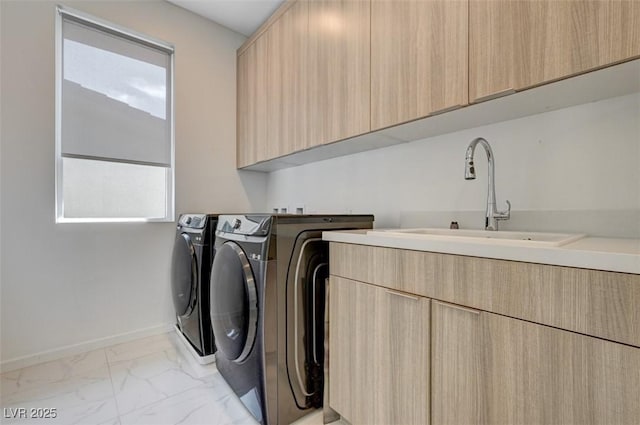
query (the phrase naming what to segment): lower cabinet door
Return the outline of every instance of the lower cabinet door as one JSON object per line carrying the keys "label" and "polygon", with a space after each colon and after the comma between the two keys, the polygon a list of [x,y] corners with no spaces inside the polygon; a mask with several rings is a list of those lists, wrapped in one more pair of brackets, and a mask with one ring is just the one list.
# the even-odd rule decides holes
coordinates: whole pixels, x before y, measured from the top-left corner
{"label": "lower cabinet door", "polygon": [[637,424],[640,417],[640,349],[587,336],[493,314],[433,301],[432,310],[432,420],[434,424],[580,424]]}
{"label": "lower cabinet door", "polygon": [[484,395],[481,388],[482,322],[483,317],[480,311],[441,302],[433,300],[432,305],[432,385],[431,400],[433,424],[484,424]]}
{"label": "lower cabinet door", "polygon": [[429,299],[332,276],[329,290],[330,340],[329,405],[352,424],[406,424],[426,425],[430,423],[429,411],[430,355],[430,306]]}
{"label": "lower cabinet door", "polygon": [[483,342],[480,392],[486,394],[486,424],[574,424],[578,425],[601,424],[638,424],[640,419],[640,349],[562,330],[482,312],[482,336]]}

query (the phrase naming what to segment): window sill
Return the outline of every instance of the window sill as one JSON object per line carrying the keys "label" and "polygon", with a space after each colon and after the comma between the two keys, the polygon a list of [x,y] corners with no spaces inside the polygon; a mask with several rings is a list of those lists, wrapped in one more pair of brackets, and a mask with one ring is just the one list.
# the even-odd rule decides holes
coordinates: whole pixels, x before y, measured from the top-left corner
{"label": "window sill", "polygon": [[62,218],[58,217],[55,224],[87,223],[171,223],[175,222],[175,218],[106,218]]}

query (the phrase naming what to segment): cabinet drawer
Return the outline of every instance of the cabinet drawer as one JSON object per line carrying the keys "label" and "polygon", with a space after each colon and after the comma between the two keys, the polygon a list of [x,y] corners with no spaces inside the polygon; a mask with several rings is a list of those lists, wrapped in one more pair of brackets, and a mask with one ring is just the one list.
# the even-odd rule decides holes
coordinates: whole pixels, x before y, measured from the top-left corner
{"label": "cabinet drawer", "polygon": [[[330,274],[354,280],[402,290],[402,285],[396,284],[397,274],[397,250],[363,245],[356,245],[337,243],[330,243]],[[416,291],[406,291],[409,292],[420,293]]]}
{"label": "cabinet drawer", "polygon": [[331,243],[331,274],[491,312],[628,344],[640,347],[640,275],[592,270],[444,254],[338,243]]}

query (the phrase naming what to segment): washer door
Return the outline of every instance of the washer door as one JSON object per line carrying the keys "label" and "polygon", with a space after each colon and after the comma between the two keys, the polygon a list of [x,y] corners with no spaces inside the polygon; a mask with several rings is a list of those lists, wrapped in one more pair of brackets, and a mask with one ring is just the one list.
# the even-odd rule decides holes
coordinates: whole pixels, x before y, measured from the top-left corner
{"label": "washer door", "polygon": [[225,357],[237,363],[241,363],[248,357],[254,344],[257,332],[258,310],[258,304],[256,282],[249,262],[246,255],[240,246],[234,242],[228,241],[217,249],[214,260],[211,273],[210,308],[212,325],[217,348]]}
{"label": "washer door", "polygon": [[197,271],[197,261],[194,247],[188,234],[182,233],[176,237],[173,250],[172,259],[172,290],[174,307],[178,316],[185,316],[191,314],[195,306],[196,297]]}

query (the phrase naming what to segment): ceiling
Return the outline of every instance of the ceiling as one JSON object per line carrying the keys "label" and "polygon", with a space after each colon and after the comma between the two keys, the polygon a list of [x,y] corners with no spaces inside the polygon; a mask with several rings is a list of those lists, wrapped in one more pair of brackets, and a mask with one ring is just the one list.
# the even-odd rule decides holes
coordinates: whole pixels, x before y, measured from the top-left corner
{"label": "ceiling", "polygon": [[250,36],[278,7],[285,0],[167,0],[170,2],[198,14],[246,36]]}

